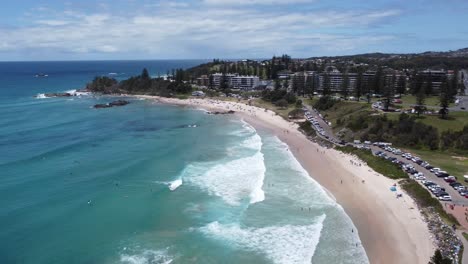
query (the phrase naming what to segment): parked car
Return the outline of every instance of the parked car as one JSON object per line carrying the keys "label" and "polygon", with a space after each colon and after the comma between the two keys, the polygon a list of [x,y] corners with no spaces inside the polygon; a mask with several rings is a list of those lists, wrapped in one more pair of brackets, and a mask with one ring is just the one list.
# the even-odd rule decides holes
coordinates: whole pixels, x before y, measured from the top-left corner
{"label": "parked car", "polygon": [[440,195],[439,200],[444,201],[451,201],[452,199],[450,195],[443,195],[445,196],[441,196]]}
{"label": "parked car", "polygon": [[445,181],[451,183],[452,182],[456,182],[456,178],[453,176],[448,176],[444,178]]}

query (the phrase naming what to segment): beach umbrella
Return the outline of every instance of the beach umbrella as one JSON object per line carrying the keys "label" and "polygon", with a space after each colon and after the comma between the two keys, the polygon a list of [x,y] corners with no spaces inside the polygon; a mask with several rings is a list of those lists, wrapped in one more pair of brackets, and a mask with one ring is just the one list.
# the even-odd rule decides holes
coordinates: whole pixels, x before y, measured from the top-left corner
{"label": "beach umbrella", "polygon": [[395,186],[391,186],[390,189],[392,192],[396,192],[397,190]]}

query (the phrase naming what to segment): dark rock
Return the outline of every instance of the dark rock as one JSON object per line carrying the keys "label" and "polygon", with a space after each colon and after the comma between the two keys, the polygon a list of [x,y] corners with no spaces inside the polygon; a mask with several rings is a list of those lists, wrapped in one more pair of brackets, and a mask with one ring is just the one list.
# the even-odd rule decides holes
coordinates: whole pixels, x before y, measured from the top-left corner
{"label": "dark rock", "polygon": [[69,93],[68,93],[47,93],[43,95],[46,97],[69,97],[73,95]]}
{"label": "dark rock", "polygon": [[106,104],[98,104],[94,105],[94,108],[108,108],[113,107],[108,103]]}
{"label": "dark rock", "polygon": [[236,112],[232,110],[228,110],[230,111],[222,112],[218,111],[210,112],[206,112],[209,114],[218,115],[222,114],[220,115],[227,114],[233,114]]}
{"label": "dark rock", "polygon": [[123,106],[129,104],[129,101],[121,100],[117,100],[106,104],[98,104],[94,105],[94,108],[108,108],[116,106]]}
{"label": "dark rock", "polygon": [[123,106],[129,104],[129,101],[123,100],[117,100],[115,101],[114,101],[110,103],[108,103],[112,106]]}

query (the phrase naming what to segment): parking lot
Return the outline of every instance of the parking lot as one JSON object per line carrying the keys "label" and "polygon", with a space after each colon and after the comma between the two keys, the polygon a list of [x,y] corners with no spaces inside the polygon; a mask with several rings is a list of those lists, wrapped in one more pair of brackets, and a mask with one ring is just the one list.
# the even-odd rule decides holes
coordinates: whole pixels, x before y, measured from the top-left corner
{"label": "parking lot", "polygon": [[317,135],[324,139],[336,144],[341,144],[345,143],[341,141],[336,138],[335,137],[331,128],[323,118],[320,113],[314,109],[304,108],[305,112],[305,116],[307,120],[311,122],[312,127],[317,133]]}
{"label": "parking lot", "polygon": [[414,179],[427,188],[431,192],[433,196],[443,202],[446,201],[452,204],[463,205],[468,205],[468,188],[464,184],[463,179],[457,179],[439,168],[435,168],[428,163],[421,159],[408,153],[403,152],[384,143],[374,143],[373,145],[369,146],[373,153],[398,165]]}

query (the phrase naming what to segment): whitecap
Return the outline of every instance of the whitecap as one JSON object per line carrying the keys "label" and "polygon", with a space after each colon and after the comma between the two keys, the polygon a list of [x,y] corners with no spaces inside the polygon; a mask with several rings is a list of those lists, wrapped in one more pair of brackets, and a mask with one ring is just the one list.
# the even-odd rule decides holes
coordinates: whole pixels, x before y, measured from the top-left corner
{"label": "whitecap", "polygon": [[243,199],[249,199],[251,204],[263,201],[266,198],[262,189],[266,169],[264,162],[264,155],[258,151],[255,155],[228,161],[222,161],[222,163],[195,163],[188,165],[183,174],[183,178],[188,182],[205,190],[211,195],[221,197],[227,204],[235,206],[239,205]]}
{"label": "whitecap", "polygon": [[243,228],[236,224],[223,225],[218,222],[213,222],[199,229],[203,234],[214,239],[223,241],[234,247],[263,254],[274,263],[282,264],[285,263],[292,264],[305,263],[310,263],[320,239],[323,223],[326,217],[322,215],[316,218],[313,224],[300,226],[296,225],[272,226],[257,228],[248,227]]}
{"label": "whitecap", "polygon": [[165,251],[149,250],[145,250],[139,254],[130,255],[128,254],[122,254],[120,257],[120,262],[126,264],[168,264],[172,263],[173,259],[169,256],[167,254]]}
{"label": "whitecap", "polygon": [[177,179],[169,183],[168,186],[169,190],[174,191],[183,184],[182,178],[178,178],[180,179]]}

